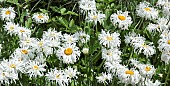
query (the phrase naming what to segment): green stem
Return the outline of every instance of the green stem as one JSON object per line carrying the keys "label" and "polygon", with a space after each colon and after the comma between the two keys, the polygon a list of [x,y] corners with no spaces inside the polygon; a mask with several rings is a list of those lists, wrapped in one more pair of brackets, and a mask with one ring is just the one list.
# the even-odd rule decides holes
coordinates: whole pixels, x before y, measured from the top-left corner
{"label": "green stem", "polygon": [[[165,86],[169,85],[168,84],[168,81],[170,73],[170,62],[167,68],[168,70],[168,71],[165,81]],[[168,67],[169,67],[169,68],[168,69]]]}
{"label": "green stem", "polygon": [[142,19],[140,19],[134,28],[134,31],[140,23]]}
{"label": "green stem", "polygon": [[30,13],[32,12],[35,7],[39,4],[41,0],[39,0],[34,6],[31,10]]}
{"label": "green stem", "polygon": [[51,0],[49,0],[47,8],[47,12],[48,11],[51,3]]}

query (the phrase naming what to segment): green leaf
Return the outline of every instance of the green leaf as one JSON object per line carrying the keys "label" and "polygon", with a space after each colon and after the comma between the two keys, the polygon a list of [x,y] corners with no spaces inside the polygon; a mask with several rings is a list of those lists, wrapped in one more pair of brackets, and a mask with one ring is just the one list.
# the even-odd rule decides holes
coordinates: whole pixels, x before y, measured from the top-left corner
{"label": "green leaf", "polygon": [[58,20],[61,24],[67,28],[69,28],[68,25],[68,24],[67,20],[62,17],[59,17]]}
{"label": "green leaf", "polygon": [[24,21],[24,16],[28,15],[27,14],[27,12],[22,12],[20,19],[20,22],[23,23]]}
{"label": "green leaf", "polygon": [[69,27],[72,27],[75,23],[73,19],[72,19],[69,24]]}
{"label": "green leaf", "polygon": [[60,13],[60,9],[56,6],[51,6],[50,9],[51,7],[52,11],[59,13]]}
{"label": "green leaf", "polygon": [[30,28],[32,24],[32,19],[30,18],[25,22],[25,26],[28,28]]}
{"label": "green leaf", "polygon": [[18,2],[18,0],[7,0],[8,3],[14,4],[20,7],[21,6]]}
{"label": "green leaf", "polygon": [[44,9],[38,9],[43,13],[48,13],[48,11]]}
{"label": "green leaf", "polygon": [[66,8],[64,8],[60,9],[61,16],[62,15],[66,12]]}
{"label": "green leaf", "polygon": [[78,14],[74,12],[70,11],[66,12],[68,13],[61,14],[64,15],[69,15],[67,14],[78,16]]}

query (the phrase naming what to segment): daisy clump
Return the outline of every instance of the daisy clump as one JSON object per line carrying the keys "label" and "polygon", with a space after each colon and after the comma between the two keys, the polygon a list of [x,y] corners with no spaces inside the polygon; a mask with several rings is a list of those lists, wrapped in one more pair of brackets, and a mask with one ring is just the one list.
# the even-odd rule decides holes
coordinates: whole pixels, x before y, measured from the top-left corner
{"label": "daisy clump", "polygon": [[148,42],[145,40],[147,39],[141,36],[136,34],[137,33],[131,32],[133,33],[129,33],[128,35],[125,35],[125,43],[129,44],[134,48],[134,52],[139,53],[137,54],[143,53],[143,54],[147,56],[145,57],[150,57],[156,53],[155,47],[154,47],[152,42]]}
{"label": "daisy clump", "polygon": [[161,17],[163,18],[158,18],[156,22],[156,24],[152,23],[148,23],[150,24],[145,28],[150,32],[153,33],[160,32],[158,33],[165,31],[169,29],[169,22],[168,24],[169,20],[168,18]]}

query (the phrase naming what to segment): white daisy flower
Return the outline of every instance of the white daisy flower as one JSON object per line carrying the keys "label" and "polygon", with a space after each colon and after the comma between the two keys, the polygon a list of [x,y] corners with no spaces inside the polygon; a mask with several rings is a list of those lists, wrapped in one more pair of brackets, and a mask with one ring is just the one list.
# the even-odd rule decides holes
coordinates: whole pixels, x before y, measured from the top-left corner
{"label": "white daisy flower", "polygon": [[6,31],[8,31],[8,34],[12,35],[16,35],[18,30],[19,25],[11,22],[7,22],[5,23],[7,24],[3,25]]}
{"label": "white daisy flower", "polygon": [[160,37],[163,38],[168,38],[170,35],[170,30],[165,30],[161,33]]}
{"label": "white daisy flower", "polygon": [[43,64],[44,63],[46,62],[46,59],[43,53],[41,54],[39,54],[34,60],[38,62]]}
{"label": "white daisy flower", "polygon": [[149,24],[146,28],[149,32],[153,33],[157,31],[160,32],[159,25],[157,24],[149,23]]}
{"label": "white daisy flower", "polygon": [[22,60],[28,60],[34,58],[34,53],[33,55],[34,51],[33,49],[29,49],[28,47],[20,47],[22,48],[17,48],[14,52],[13,54],[16,56],[21,57],[23,57]]}
{"label": "white daisy flower", "polygon": [[9,73],[0,69],[0,83],[3,84],[8,84],[9,86],[10,82],[10,81],[8,77],[9,77]]}
{"label": "white daisy flower", "polygon": [[111,82],[112,80],[112,75],[108,73],[105,72],[104,74],[103,71],[101,75],[96,77],[97,81],[100,83],[104,83],[108,84],[107,81]]}
{"label": "white daisy flower", "polygon": [[49,27],[48,31],[44,31],[43,34],[43,39],[48,40],[60,40],[62,36],[61,31],[59,32],[56,31],[54,27],[54,29],[50,28]]}
{"label": "white daisy flower", "polygon": [[117,25],[119,28],[123,30],[128,29],[128,27],[132,24],[132,20],[130,16],[128,15],[128,11],[123,12],[121,11],[117,11],[117,13],[112,14],[110,17],[110,19],[113,24],[113,25]]}
{"label": "white daisy flower", "polygon": [[165,5],[168,1],[169,0],[158,0],[156,4],[156,5],[161,6]]}
{"label": "white daisy flower", "polygon": [[168,25],[169,19],[165,17],[161,17],[163,18],[158,18],[158,20],[156,21],[159,25],[159,27],[164,26],[164,29],[162,27],[162,31],[165,29],[167,29]]}
{"label": "white daisy flower", "polygon": [[129,59],[129,60],[131,63],[132,64],[136,67],[139,67],[137,66],[141,63],[136,59]]}
{"label": "white daisy flower", "polygon": [[125,83],[127,86],[129,84],[134,85],[138,84],[141,78],[141,77],[138,71],[136,70],[132,70],[134,69],[129,70],[129,69],[125,67],[126,68],[122,68],[122,69],[117,71],[118,75],[117,73],[119,79],[121,83]]}
{"label": "white daisy flower", "polygon": [[155,69],[153,65],[147,64],[139,64],[138,66],[140,74],[144,77],[147,78],[152,78],[153,74],[155,73]]}
{"label": "white daisy flower", "polygon": [[64,70],[65,74],[69,76],[68,77],[71,79],[74,78],[78,78],[77,75],[78,74],[80,73],[76,70],[78,69],[74,69],[70,67],[68,67],[68,68]]}
{"label": "white daisy flower", "polygon": [[52,81],[57,83],[55,84],[58,84],[60,86],[67,86],[69,82],[68,76],[66,75],[64,71],[60,70],[52,69],[45,75],[47,79],[47,80]]}
{"label": "white daisy flower", "polygon": [[12,82],[16,83],[16,80],[19,80],[18,75],[18,73],[10,72],[8,72],[8,76],[9,74],[8,78],[10,79],[10,83],[14,83]]}
{"label": "white daisy flower", "polygon": [[53,52],[52,46],[51,48],[50,45],[50,40],[40,39],[41,40],[37,40],[35,43],[36,46],[32,47],[35,48],[36,52],[35,50],[36,54],[38,54],[38,55],[43,53],[44,54],[47,56],[52,54]]}
{"label": "white daisy flower", "polygon": [[49,46],[52,47],[58,47],[60,45],[60,41],[62,37],[62,36],[61,32],[54,31],[56,30],[54,28],[52,31],[51,27],[50,29],[47,30],[49,31],[44,31],[43,35],[43,39],[46,40],[50,41],[49,42]]}
{"label": "white daisy flower", "polygon": [[137,34],[134,32],[130,32],[126,35],[125,36],[125,43],[132,45],[134,45],[134,43],[137,43],[147,40],[143,37],[139,35],[141,34]]}
{"label": "white daisy flower", "polygon": [[102,58],[106,60],[107,61],[114,61],[121,62],[121,57],[120,59],[121,52],[122,51],[120,51],[116,48],[111,49],[107,49],[103,48],[102,51]]}
{"label": "white daisy flower", "polygon": [[77,38],[78,38],[79,41],[83,43],[87,43],[90,39],[90,36],[84,32],[83,31],[79,31],[77,32],[73,35]]}
{"label": "white daisy flower", "polygon": [[154,82],[149,79],[145,80],[144,84],[145,82],[145,86],[160,86],[161,84],[161,82],[157,80]]}
{"label": "white daisy flower", "polygon": [[84,12],[92,11],[96,10],[96,4],[95,0],[80,0],[79,3],[79,7],[81,10],[81,12],[86,13]]}
{"label": "white daisy flower", "polygon": [[87,21],[90,22],[94,22],[96,26],[97,24],[98,21],[101,25],[102,22],[105,18],[106,17],[104,13],[103,15],[99,10],[98,12],[94,11],[90,11],[89,13],[88,11],[88,16],[86,18]]}
{"label": "white daisy flower", "polygon": [[123,66],[117,61],[106,61],[104,65],[104,67],[107,71],[108,72],[112,73],[116,75],[117,74],[117,70],[120,70],[125,67]]}
{"label": "white daisy flower", "polygon": [[46,71],[46,69],[44,67],[47,65],[44,63],[40,63],[36,61],[32,61],[30,60],[27,64],[25,68],[26,69],[26,73],[30,75],[29,76],[32,78],[33,77],[37,78],[35,77],[39,76],[43,76],[44,74],[42,73]]}
{"label": "white daisy flower", "polygon": [[15,74],[13,73],[18,73],[20,72],[18,71],[23,72],[24,68],[23,69],[24,65],[23,63],[18,61],[19,60],[12,59],[8,59],[10,60],[3,60],[1,63],[1,65],[4,71],[5,70],[7,72]]}
{"label": "white daisy flower", "polygon": [[161,32],[165,30],[168,30],[169,25],[168,24],[168,19],[166,18],[158,18],[157,23],[158,24],[154,24],[150,23],[146,29],[150,32],[157,32],[155,31]]}
{"label": "white daisy flower", "polygon": [[99,34],[98,38],[100,42],[100,44],[106,47],[112,48],[117,47],[119,47],[121,42],[119,36],[120,34],[116,32],[112,33],[109,33],[109,31],[107,32],[106,33],[103,29],[101,33],[102,34]]}
{"label": "white daisy flower", "polygon": [[17,35],[18,35],[21,40],[23,39],[31,36],[31,30],[28,29],[24,27],[18,27]]}
{"label": "white daisy flower", "polygon": [[144,53],[142,54],[146,55],[146,57],[152,56],[152,55],[156,53],[155,47],[154,47],[152,42],[150,42],[147,44],[144,42],[140,42],[138,43],[134,43],[134,48],[135,52],[140,53]]}
{"label": "white daisy flower", "polygon": [[152,20],[157,18],[158,16],[158,11],[152,7],[151,7],[149,2],[143,1],[145,2],[140,2],[140,3],[137,7],[136,9],[137,13],[137,15],[141,17],[146,19],[147,20]]}
{"label": "white daisy flower", "polygon": [[162,11],[165,17],[169,18],[170,16],[170,12],[169,14],[170,10],[170,2],[166,2],[163,6],[162,10],[163,8],[163,11]]}
{"label": "white daisy flower", "polygon": [[16,15],[13,7],[8,7],[10,8],[1,8],[1,10],[0,15],[2,20],[6,20],[9,21],[14,20],[14,19]]}
{"label": "white daisy flower", "polygon": [[164,51],[163,53],[162,51],[161,60],[164,61],[167,65],[170,61],[170,52],[168,51]]}
{"label": "white daisy flower", "polygon": [[19,45],[22,47],[26,47],[31,48],[37,45],[35,44],[36,42],[36,38],[25,37],[21,39],[20,38]]}
{"label": "white daisy flower", "polygon": [[79,59],[80,55],[80,51],[78,47],[77,47],[75,43],[70,44],[69,42],[69,44],[65,44],[61,47],[59,47],[59,48],[56,53],[56,54],[61,61],[63,61],[63,63],[64,63],[71,64],[69,63],[73,64],[74,63]]}
{"label": "white daisy flower", "polygon": [[[167,34],[163,35],[165,34],[160,35],[162,36],[161,39],[158,40],[158,41],[159,47],[158,45],[159,50],[163,52],[164,51],[170,51],[170,47],[169,49],[170,45],[170,35],[167,35],[170,33]],[[166,36],[165,37],[165,35],[166,35]]]}
{"label": "white daisy flower", "polygon": [[77,39],[74,35],[64,34],[63,39],[62,37],[62,41],[64,41],[66,43],[76,43],[78,41],[78,37]]}
{"label": "white daisy flower", "polygon": [[34,13],[32,17],[33,20],[37,23],[46,23],[47,22],[49,18],[48,14],[44,13]]}

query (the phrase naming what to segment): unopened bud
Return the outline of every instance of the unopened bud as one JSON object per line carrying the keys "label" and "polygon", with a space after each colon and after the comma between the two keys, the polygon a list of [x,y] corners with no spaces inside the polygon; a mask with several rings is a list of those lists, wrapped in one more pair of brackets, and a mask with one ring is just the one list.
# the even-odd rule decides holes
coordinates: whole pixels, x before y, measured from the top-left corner
{"label": "unopened bud", "polygon": [[83,54],[87,55],[89,52],[89,48],[83,48],[83,51],[82,49]]}

